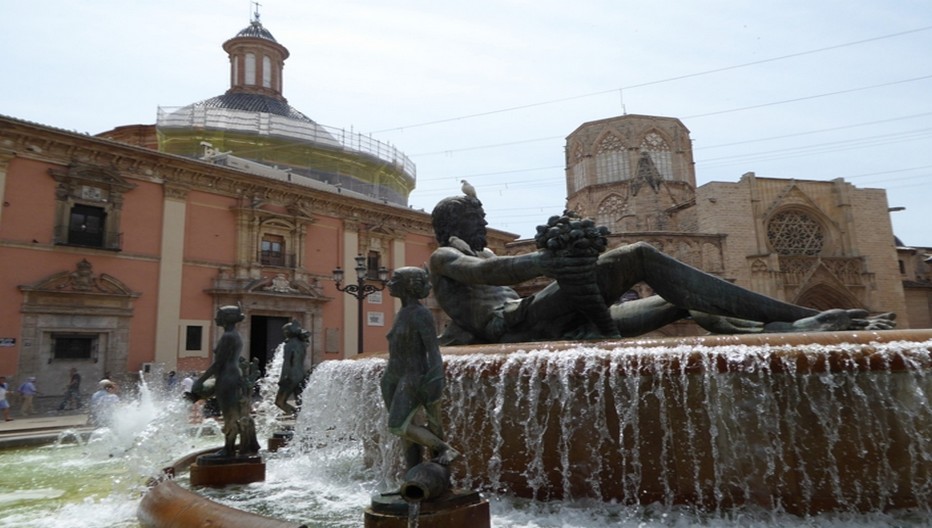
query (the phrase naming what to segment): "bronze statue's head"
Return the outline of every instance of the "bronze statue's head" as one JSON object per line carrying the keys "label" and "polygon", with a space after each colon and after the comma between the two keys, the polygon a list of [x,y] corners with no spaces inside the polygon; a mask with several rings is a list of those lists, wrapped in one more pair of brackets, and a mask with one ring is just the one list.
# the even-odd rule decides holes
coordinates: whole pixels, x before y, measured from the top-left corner
{"label": "bronze statue's head", "polygon": [[225,306],[222,306],[217,309],[216,320],[217,324],[223,326],[229,323],[237,323],[242,321],[246,318],[240,307],[235,305],[229,305]]}
{"label": "bronze statue's head", "polygon": [[399,268],[394,271],[390,280],[387,285],[392,296],[402,297],[406,291],[416,298],[420,299],[425,298],[429,295],[430,287],[429,275],[426,269],[418,267],[409,266]]}
{"label": "bronze statue's head", "polygon": [[450,236],[455,236],[465,241],[474,250],[478,252],[484,249],[486,245],[486,228],[485,213],[481,203],[477,198],[465,196],[455,196],[443,199],[436,205],[432,212],[432,221],[437,241],[443,246],[448,246]]}

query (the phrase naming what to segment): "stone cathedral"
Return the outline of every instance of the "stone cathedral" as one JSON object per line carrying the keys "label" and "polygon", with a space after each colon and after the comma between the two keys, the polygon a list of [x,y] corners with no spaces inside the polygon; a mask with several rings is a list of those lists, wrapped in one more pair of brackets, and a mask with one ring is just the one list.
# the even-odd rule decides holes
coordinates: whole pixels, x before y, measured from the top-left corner
{"label": "stone cathedral", "polygon": [[[687,263],[742,286],[779,299],[817,309],[842,308],[863,308],[873,312],[896,311],[901,327],[909,327],[906,296],[884,189],[860,189],[842,179],[828,181],[811,179],[804,173],[793,179],[762,178],[749,171],[736,182],[713,182],[697,187],[689,130],[676,118],[636,115],[628,115],[583,123],[565,140],[567,207],[611,229],[611,247],[643,240]],[[665,335],[690,335],[702,330],[688,322],[662,330]],[[653,294],[646,285],[640,285],[624,297],[636,298]],[[531,248],[522,240],[509,246],[509,253],[521,253]],[[540,286],[528,284],[527,292]],[[928,308],[923,316],[928,326]]]}

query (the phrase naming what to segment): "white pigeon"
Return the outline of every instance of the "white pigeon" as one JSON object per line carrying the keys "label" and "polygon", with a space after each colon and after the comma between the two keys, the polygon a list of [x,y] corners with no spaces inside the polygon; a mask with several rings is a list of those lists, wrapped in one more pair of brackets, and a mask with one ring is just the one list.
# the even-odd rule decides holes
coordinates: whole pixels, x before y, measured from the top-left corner
{"label": "white pigeon", "polygon": [[462,186],[461,190],[467,197],[477,198],[476,189],[469,182],[465,180],[461,180]]}

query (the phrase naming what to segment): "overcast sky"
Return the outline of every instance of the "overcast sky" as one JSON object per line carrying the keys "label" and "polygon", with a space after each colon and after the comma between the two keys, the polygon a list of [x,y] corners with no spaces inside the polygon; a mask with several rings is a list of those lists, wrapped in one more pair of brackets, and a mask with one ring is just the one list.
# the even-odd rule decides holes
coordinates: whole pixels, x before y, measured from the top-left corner
{"label": "overcast sky", "polygon": [[[907,208],[892,215],[895,234],[907,245],[932,246],[928,209],[932,208],[932,8],[930,0],[794,0],[778,1],[716,0],[476,0],[451,2],[436,0],[345,0],[334,2],[303,0],[260,0],[261,22],[291,53],[284,70],[284,94],[291,105],[321,124],[367,134],[398,147],[417,164],[418,182],[409,204],[429,211],[439,199],[459,192],[461,178],[473,183],[486,207],[490,226],[526,237],[565,205],[564,138],[583,123],[629,113],[678,117],[692,133],[698,185],[712,181],[735,182],[748,170],[762,177],[822,180],[843,178],[860,188],[886,188],[890,206]],[[58,0],[5,0],[0,38],[5,73],[0,81],[0,114],[91,134],[127,124],[155,123],[158,106],[181,106],[222,94],[228,88],[229,63],[220,45],[249,24],[253,6],[248,0]]]}

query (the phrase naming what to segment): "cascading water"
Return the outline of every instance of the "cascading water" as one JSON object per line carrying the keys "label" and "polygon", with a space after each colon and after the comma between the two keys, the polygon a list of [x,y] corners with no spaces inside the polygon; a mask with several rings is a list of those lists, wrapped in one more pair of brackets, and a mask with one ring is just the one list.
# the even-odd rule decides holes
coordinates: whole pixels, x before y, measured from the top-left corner
{"label": "cascading water", "polygon": [[[612,349],[579,347],[559,351],[530,349],[502,354],[445,355],[448,384],[445,398],[447,438],[467,456],[453,471],[456,485],[501,495],[592,506],[601,509],[622,506],[614,515],[652,516],[658,509],[668,512],[690,511],[701,518],[723,521],[740,512],[766,522],[780,515],[812,515],[827,511],[849,523],[869,516],[875,524],[890,509],[899,510],[899,524],[927,518],[932,512],[932,379],[929,375],[931,341],[799,346],[620,346]],[[360,456],[383,478],[379,490],[396,488],[400,467],[396,442],[387,434],[378,381],[385,362],[379,359],[323,363],[304,394],[305,402],[315,402],[300,416],[293,448],[304,453],[332,444],[361,446]]]}

